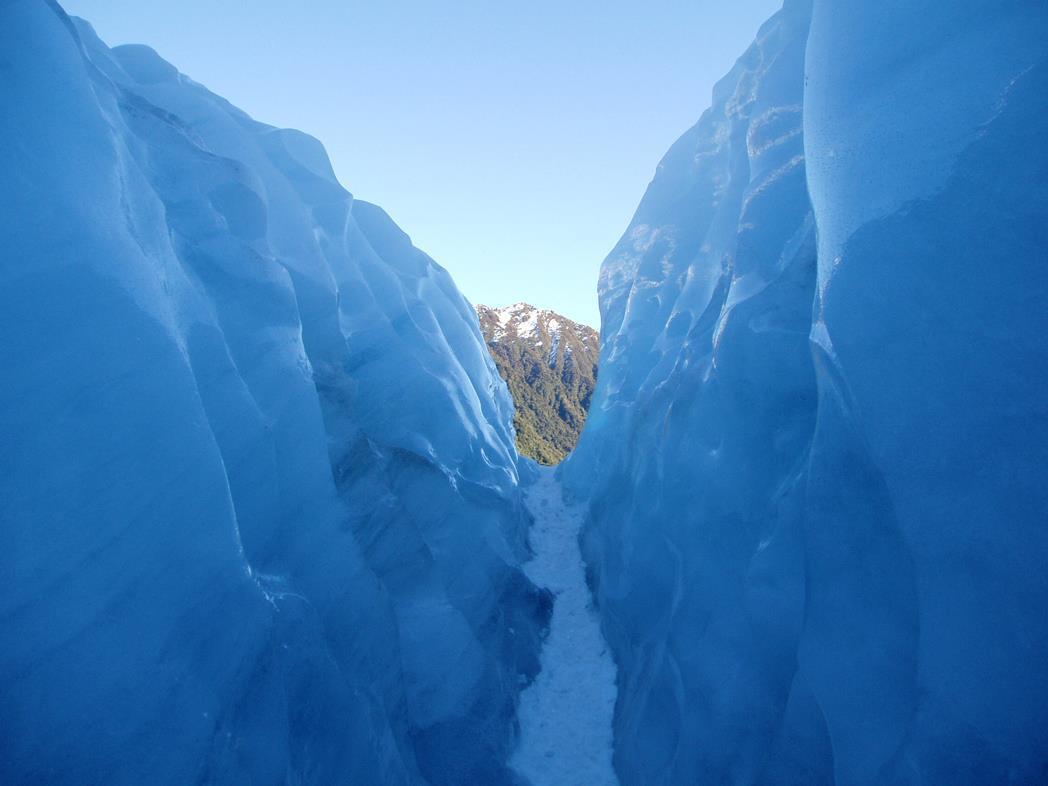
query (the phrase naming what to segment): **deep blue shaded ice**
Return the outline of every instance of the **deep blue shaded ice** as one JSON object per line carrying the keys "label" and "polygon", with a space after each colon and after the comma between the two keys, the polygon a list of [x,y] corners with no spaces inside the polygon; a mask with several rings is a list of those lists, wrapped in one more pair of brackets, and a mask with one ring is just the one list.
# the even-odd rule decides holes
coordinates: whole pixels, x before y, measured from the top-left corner
{"label": "deep blue shaded ice", "polygon": [[0,3],[0,369],[0,569],[2,596],[0,781],[11,784],[508,782],[518,691],[535,671],[547,601],[521,573],[527,523],[511,426],[512,404],[483,344],[476,316],[444,270],[418,250],[380,208],[354,200],[336,181],[321,144],[305,134],[260,124],[186,77],[145,46],[105,47],[88,28],[43,0]]}
{"label": "deep blue shaded ice", "polygon": [[594,405],[579,447],[561,473],[572,493],[590,502],[583,547],[619,672],[614,762],[623,783],[843,784],[1040,782],[1048,772],[1048,336],[1048,111],[1048,8],[1037,2],[842,2],[789,0],[714,92],[713,107],[666,155],[628,231],[603,265],[600,282],[603,351]]}
{"label": "deep blue shaded ice", "polygon": [[511,402],[483,344],[475,314],[446,274],[379,209],[347,194],[315,138],[258,123],[139,45],[109,49],[49,0],[0,2],[0,714],[0,783],[520,784],[520,774],[541,783],[968,784],[1044,782],[1048,768],[1048,136],[1048,8],[1040,1],[789,0],[715,90],[711,109],[671,149],[600,277],[603,349],[598,389],[581,444],[556,478],[546,472],[529,491],[535,529],[522,491],[538,474],[514,450]]}

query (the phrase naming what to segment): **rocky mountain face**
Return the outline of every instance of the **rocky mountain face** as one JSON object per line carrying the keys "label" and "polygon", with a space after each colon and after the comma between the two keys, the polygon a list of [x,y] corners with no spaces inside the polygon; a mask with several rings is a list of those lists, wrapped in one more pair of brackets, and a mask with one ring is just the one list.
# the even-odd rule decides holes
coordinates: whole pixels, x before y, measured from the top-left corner
{"label": "rocky mountain face", "polygon": [[545,464],[557,464],[574,449],[584,425],[596,381],[599,350],[599,335],[593,328],[573,321],[550,310],[540,309],[526,303],[519,303],[502,308],[493,308],[483,305],[476,305],[483,334],[501,376],[506,380],[516,405],[515,424],[519,452]]}

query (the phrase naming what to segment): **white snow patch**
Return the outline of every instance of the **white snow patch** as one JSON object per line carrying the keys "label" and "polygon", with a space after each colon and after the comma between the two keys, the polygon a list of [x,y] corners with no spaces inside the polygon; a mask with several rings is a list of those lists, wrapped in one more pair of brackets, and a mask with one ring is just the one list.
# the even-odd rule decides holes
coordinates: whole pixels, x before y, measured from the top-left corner
{"label": "white snow patch", "polygon": [[517,326],[517,336],[533,335],[537,333],[539,329],[539,314],[537,310],[531,309],[528,313],[526,318]]}
{"label": "white snow patch", "polygon": [[513,317],[512,307],[508,308],[497,309],[495,312],[497,316],[500,327],[504,328],[509,324]]}
{"label": "white snow patch", "polygon": [[523,567],[533,582],[552,591],[555,596],[550,633],[541,651],[541,671],[533,684],[522,693],[518,716],[521,724],[521,742],[510,763],[513,768],[535,786],[615,786],[619,783],[612,767],[612,720],[616,696],[616,669],[602,634],[586,581],[578,539],[582,518],[581,511],[566,506],[552,468],[547,468],[527,494],[526,503],[535,520],[529,535],[536,556]]}

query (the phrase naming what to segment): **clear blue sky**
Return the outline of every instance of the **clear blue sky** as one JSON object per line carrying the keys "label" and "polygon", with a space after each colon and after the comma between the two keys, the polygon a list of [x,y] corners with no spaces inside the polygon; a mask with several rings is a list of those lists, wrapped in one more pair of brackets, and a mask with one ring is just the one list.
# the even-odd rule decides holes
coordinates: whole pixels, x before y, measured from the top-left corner
{"label": "clear blue sky", "polygon": [[89,19],[108,44],[147,43],[191,76],[262,121],[305,130],[324,142],[341,182],[358,197],[382,205],[419,246],[447,268],[470,301],[502,306],[522,299],[597,326],[596,290],[597,268],[625,228],[664,151],[708,106],[711,88],[750,43],[760,23],[779,7],[782,0],[650,0],[646,3],[611,0],[465,0],[440,3],[417,0],[61,0],[68,12]]}

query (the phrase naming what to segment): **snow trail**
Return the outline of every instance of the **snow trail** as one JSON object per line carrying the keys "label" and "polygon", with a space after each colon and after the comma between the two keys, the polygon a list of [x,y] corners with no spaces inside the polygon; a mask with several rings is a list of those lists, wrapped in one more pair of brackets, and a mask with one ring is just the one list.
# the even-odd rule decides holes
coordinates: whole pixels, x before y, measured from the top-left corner
{"label": "snow trail", "polygon": [[541,477],[526,494],[526,504],[535,518],[529,537],[536,556],[523,567],[530,579],[555,594],[550,633],[541,650],[541,670],[534,683],[522,693],[519,711],[522,738],[510,765],[535,786],[615,786],[618,782],[612,767],[612,718],[616,695],[616,669],[600,629],[585,574],[577,537],[582,523],[581,512],[565,505],[553,468],[543,468]]}

